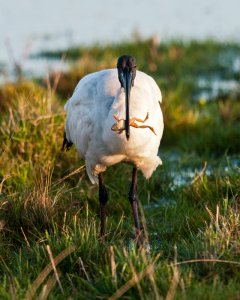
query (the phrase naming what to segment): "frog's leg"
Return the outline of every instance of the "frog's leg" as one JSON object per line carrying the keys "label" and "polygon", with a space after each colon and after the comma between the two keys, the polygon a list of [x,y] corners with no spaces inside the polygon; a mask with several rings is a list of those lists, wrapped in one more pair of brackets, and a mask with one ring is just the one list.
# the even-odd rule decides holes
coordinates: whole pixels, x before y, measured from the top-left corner
{"label": "frog's leg", "polygon": [[118,129],[120,130],[116,131],[116,133],[120,135],[125,129]]}
{"label": "frog's leg", "polygon": [[141,119],[134,117],[130,119],[130,122],[135,123],[135,121],[142,123],[144,123],[147,119],[148,121],[149,115],[148,111],[147,114],[144,120],[142,119]]}
{"label": "frog's leg", "polygon": [[139,125],[135,123],[131,123],[130,126],[137,128],[148,128],[156,135],[157,135],[153,127],[148,125]]}

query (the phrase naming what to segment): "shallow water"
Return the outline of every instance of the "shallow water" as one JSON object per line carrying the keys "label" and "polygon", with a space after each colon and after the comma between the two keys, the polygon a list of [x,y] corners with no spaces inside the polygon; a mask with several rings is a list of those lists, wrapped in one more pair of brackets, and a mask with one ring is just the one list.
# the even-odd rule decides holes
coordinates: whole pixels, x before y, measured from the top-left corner
{"label": "shallow water", "polygon": [[171,181],[170,186],[170,190],[174,191],[176,189],[185,187],[191,185],[196,177],[203,172],[203,176],[212,176],[216,172],[221,176],[225,176],[232,172],[236,172],[240,174],[240,155],[235,155],[231,156],[226,156],[219,161],[214,162],[206,162],[206,168],[204,167],[204,163],[199,164],[195,167],[195,159],[194,159],[186,164],[181,165],[181,160],[177,166],[176,162],[172,161],[169,173]]}
{"label": "shallow water", "polygon": [[208,161],[205,167],[203,161],[198,161],[198,157],[192,157],[186,156],[186,154],[179,151],[172,151],[162,155],[165,162],[166,162],[163,166],[163,175],[166,176],[163,180],[164,180],[167,187],[168,193],[171,196],[162,196],[156,197],[152,196],[149,202],[143,206],[145,210],[153,210],[161,208],[171,208],[177,205],[174,195],[176,191],[185,189],[186,187],[190,187],[196,179],[199,180],[201,176],[208,176],[206,177],[217,176],[224,177],[229,175],[235,173],[240,175],[240,155],[225,156],[219,160],[215,161]]}
{"label": "shallow water", "polygon": [[235,99],[240,95],[240,84],[238,80],[230,79],[223,79],[216,77],[212,78],[200,77],[197,81],[197,86],[199,91],[195,97],[196,100],[200,102],[205,101],[209,101],[217,99],[226,97],[226,96],[230,98]]}

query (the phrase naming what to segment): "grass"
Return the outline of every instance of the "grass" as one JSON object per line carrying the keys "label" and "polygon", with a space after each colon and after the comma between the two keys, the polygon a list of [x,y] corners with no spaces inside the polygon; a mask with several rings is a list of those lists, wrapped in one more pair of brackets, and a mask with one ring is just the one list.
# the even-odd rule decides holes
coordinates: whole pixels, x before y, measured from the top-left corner
{"label": "grass", "polygon": [[[66,54],[70,62],[74,60],[75,67],[68,74],[54,74],[46,84],[43,80],[21,81],[0,86],[0,133],[1,137],[0,166],[0,299],[202,299],[240,299],[240,268],[239,253],[240,249],[239,206],[240,185],[239,168],[240,163],[239,120],[240,103],[238,93],[232,98],[232,93],[221,95],[207,102],[197,98],[200,88],[197,83],[199,76],[239,79],[239,73],[230,67],[240,48],[237,44],[223,44],[212,41],[194,42],[174,41],[157,46],[152,40],[143,41],[139,40],[128,44],[100,47],[69,49]],[[119,165],[109,168],[105,175],[105,181],[110,194],[110,200],[107,206],[107,235],[104,243],[99,238],[99,228],[97,187],[91,185],[86,175],[84,165],[74,149],[66,153],[61,152],[64,122],[63,101],[72,91],[76,82],[85,74],[98,69],[114,66],[118,55],[126,52],[136,54],[139,68],[155,77],[163,92],[163,110],[165,122],[165,131],[160,150],[160,155],[164,163],[154,174],[148,183],[139,173],[139,193],[141,218],[148,244],[138,248],[133,241],[133,223],[130,206],[127,200],[131,169],[128,165]],[[44,53],[44,55],[61,57],[62,53]]]}

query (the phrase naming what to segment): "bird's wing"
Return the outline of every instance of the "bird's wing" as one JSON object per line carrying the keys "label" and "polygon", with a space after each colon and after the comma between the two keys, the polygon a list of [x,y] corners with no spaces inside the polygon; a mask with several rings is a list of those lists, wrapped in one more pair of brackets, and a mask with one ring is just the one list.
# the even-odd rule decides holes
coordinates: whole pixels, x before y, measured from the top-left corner
{"label": "bird's wing", "polygon": [[90,74],[81,79],[76,88],[72,96],[65,105],[65,109],[67,113],[67,118],[65,128],[67,139],[74,143],[78,150],[81,156],[85,157],[88,151],[89,145],[96,136],[100,134],[103,121],[106,119],[109,112],[109,108],[114,100],[113,93],[111,94],[106,84],[109,80],[109,76],[112,76],[113,70],[106,70]]}
{"label": "bird's wing", "polygon": [[156,82],[153,78],[149,76],[151,82],[152,90],[153,88],[154,98],[160,103],[162,103],[162,95],[160,90]]}

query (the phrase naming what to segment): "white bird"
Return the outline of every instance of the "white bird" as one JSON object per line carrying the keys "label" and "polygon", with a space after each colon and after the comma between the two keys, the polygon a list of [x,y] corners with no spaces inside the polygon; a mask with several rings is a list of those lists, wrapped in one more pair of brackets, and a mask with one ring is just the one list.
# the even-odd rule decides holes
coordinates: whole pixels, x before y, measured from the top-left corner
{"label": "white bird", "polygon": [[103,181],[102,173],[110,166],[122,162],[133,164],[132,180],[129,193],[129,198],[132,208],[137,238],[140,234],[140,230],[138,214],[137,193],[137,169],[141,170],[146,179],[150,178],[155,169],[161,164],[161,160],[158,155],[158,151],[164,128],[162,112],[160,105],[162,98],[160,90],[153,78],[146,74],[136,70],[136,62],[134,57],[128,55],[124,55],[118,58],[117,68],[113,69],[107,69],[87,75],[81,79],[76,87],[72,96],[65,105],[65,109],[67,114],[64,139],[63,148],[68,150],[73,143],[75,145],[81,157],[85,160],[87,173],[91,182],[99,184],[100,218],[101,226],[100,235],[104,237],[105,223],[105,207],[108,200],[108,194]]}

